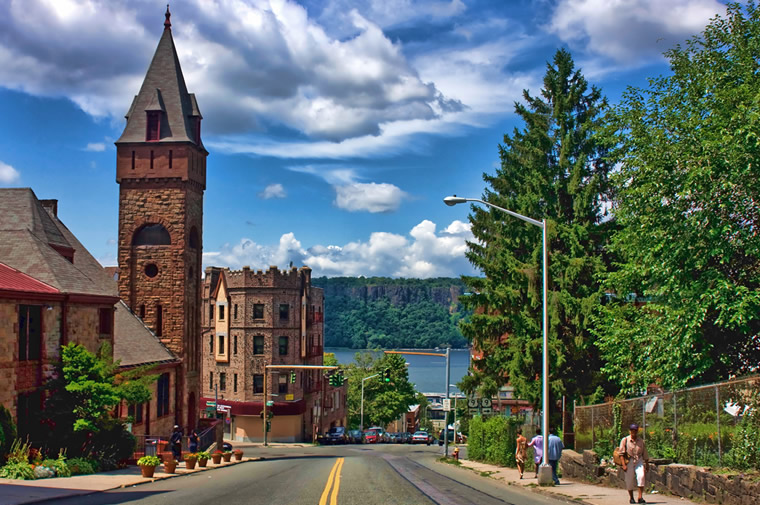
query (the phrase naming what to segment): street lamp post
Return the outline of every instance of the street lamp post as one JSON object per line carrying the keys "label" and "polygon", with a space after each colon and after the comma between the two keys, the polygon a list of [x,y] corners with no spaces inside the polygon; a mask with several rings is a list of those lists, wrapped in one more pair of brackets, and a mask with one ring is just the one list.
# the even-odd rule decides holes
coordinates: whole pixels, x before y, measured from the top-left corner
{"label": "street lamp post", "polygon": [[459,197],[455,195],[444,198],[445,205],[452,206],[467,202],[476,202],[499,210],[511,216],[536,226],[542,229],[543,287],[543,392],[543,458],[538,477],[538,484],[547,485],[553,482],[550,466],[548,464],[548,443],[549,433],[548,418],[549,414],[548,361],[548,319],[547,304],[548,282],[548,260],[546,228],[546,218],[541,221],[530,218],[480,199]]}
{"label": "street lamp post", "polygon": [[[455,394],[454,399],[454,419],[453,423],[454,429],[454,442],[456,445],[457,437],[457,406],[456,408],[457,402],[457,398],[458,394]],[[454,388],[458,391],[458,390],[457,386],[453,384],[449,384],[449,387],[453,387]]]}
{"label": "street lamp post", "polygon": [[380,375],[380,373],[379,373],[363,378],[362,381],[360,411],[360,429],[363,433],[363,416],[364,394],[364,382],[369,379],[376,377]]}

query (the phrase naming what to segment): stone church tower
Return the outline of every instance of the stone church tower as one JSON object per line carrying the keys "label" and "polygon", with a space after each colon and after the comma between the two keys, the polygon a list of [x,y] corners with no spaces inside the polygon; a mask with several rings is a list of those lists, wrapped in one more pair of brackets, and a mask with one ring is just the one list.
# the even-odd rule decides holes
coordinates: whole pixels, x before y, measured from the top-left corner
{"label": "stone church tower", "polygon": [[199,379],[200,366],[199,353],[203,203],[206,180],[206,158],[208,154],[201,141],[201,116],[194,94],[188,93],[173,40],[168,6],[164,30],[141,87],[126,116],[126,127],[116,143],[117,151],[116,181],[119,185],[119,236],[118,241],[119,295],[135,314],[141,317],[168,348],[182,360],[181,370],[169,390],[173,393],[172,410],[176,424],[194,428],[198,415]]}

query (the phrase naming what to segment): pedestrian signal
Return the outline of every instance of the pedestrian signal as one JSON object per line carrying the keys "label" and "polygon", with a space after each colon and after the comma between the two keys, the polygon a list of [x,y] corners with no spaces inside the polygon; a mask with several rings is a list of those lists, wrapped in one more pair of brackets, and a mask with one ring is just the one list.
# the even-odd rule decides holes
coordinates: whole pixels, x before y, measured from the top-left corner
{"label": "pedestrian signal", "polygon": [[386,368],[383,373],[383,378],[384,382],[390,382],[391,380],[391,372],[390,368]]}

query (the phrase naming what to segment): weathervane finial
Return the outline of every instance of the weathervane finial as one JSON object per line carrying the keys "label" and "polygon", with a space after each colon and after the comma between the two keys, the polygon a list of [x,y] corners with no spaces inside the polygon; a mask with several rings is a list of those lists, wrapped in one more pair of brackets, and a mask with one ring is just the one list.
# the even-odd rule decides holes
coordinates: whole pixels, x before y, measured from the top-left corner
{"label": "weathervane finial", "polygon": [[169,4],[167,4],[167,7],[165,15],[165,20],[164,24],[166,30],[171,28],[171,24],[170,20],[171,14],[169,10]]}

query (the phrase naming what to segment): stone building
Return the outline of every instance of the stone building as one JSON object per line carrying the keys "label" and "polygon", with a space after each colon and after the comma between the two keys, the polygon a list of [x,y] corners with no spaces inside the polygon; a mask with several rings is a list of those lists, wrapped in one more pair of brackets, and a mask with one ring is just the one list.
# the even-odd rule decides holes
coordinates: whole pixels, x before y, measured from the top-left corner
{"label": "stone building", "polygon": [[[265,272],[253,271],[246,267],[239,271],[210,267],[205,270],[203,286],[202,335],[202,401],[206,406],[216,404],[218,413],[224,416],[227,436],[238,441],[259,441],[263,438],[264,366],[269,365],[323,365],[324,306],[322,289],[311,286],[311,270],[307,267],[282,271],[272,266]],[[323,370],[279,369],[268,371],[267,388],[273,414],[269,439],[273,441],[311,441],[316,433],[323,433],[333,426],[346,426],[346,387],[331,387],[325,379]]]}
{"label": "stone building", "polygon": [[201,115],[194,95],[187,90],[172,36],[169,12],[167,8],[164,30],[139,92],[134,98],[126,116],[126,126],[120,138],[116,141],[117,155],[116,180],[119,185],[118,282],[120,297],[131,311],[137,314],[160,340],[180,361],[179,373],[170,386],[171,409],[178,424],[194,429],[198,415],[199,374],[200,368],[198,346],[200,327],[200,281],[202,249],[203,195],[206,183],[206,151],[201,140]]}
{"label": "stone building", "polygon": [[56,363],[61,359],[61,347],[72,341],[96,353],[105,342],[113,348],[114,359],[119,360],[123,368],[151,364],[158,365],[154,372],[162,377],[153,387],[153,400],[146,405],[142,430],[152,424],[157,433],[169,433],[174,420],[172,413],[159,407],[161,384],[168,382],[175,383],[179,361],[119,299],[115,280],[89,253],[57,216],[58,201],[54,200],[39,200],[30,188],[0,189],[0,272],[0,377],[3,385],[0,389],[0,401],[15,417],[21,434],[36,438],[34,420],[43,406],[44,398],[42,387],[54,374]]}

